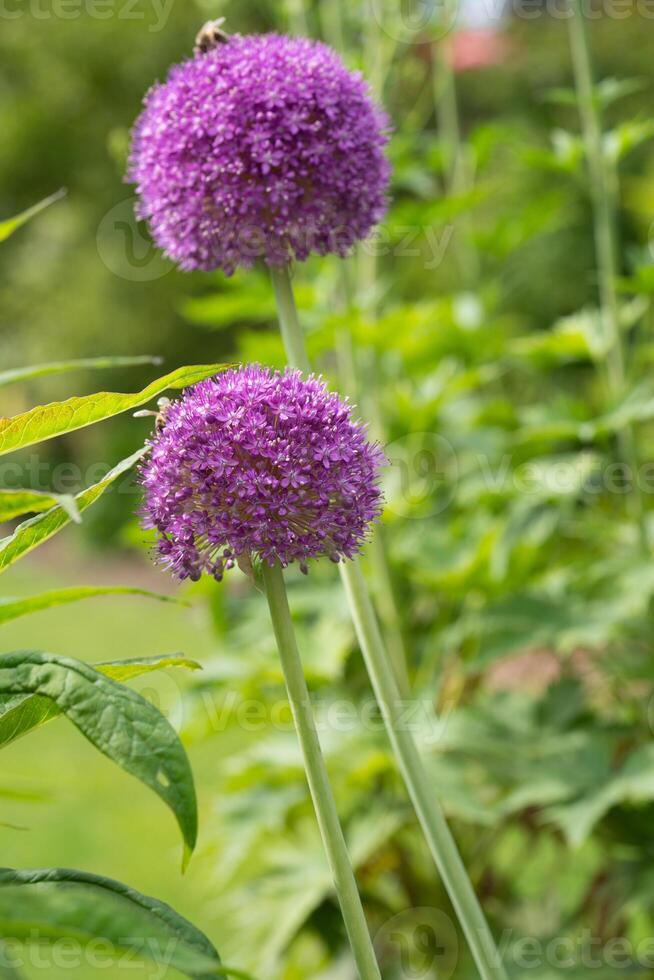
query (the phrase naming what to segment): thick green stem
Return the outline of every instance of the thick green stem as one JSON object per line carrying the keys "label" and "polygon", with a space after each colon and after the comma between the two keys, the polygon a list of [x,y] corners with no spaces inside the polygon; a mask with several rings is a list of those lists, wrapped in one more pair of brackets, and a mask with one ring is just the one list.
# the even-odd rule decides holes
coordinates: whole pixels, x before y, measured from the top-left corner
{"label": "thick green stem", "polygon": [[307,778],[317,818],[348,935],[361,980],[381,980],[371,940],[322,754],[291,618],[281,566],[277,564],[273,567],[263,564],[263,578],[274,630],[282,664],[288,695],[303,756]]}
{"label": "thick green stem", "polygon": [[281,334],[289,364],[293,367],[299,368],[303,373],[309,373],[311,369],[301,327],[299,323],[288,266],[283,267],[271,267],[271,275],[277,304]]}
{"label": "thick green stem", "polygon": [[[311,370],[303,334],[298,317],[288,267],[271,267],[271,274],[277,302],[281,333],[289,364],[300,369],[306,374]],[[399,687],[403,692],[408,694],[409,682],[406,664],[406,655],[400,627],[400,619],[390,582],[390,576],[384,551],[377,544],[375,552],[375,565],[379,581],[379,590],[384,609],[384,623],[394,634],[392,651],[393,655],[393,667]]]}
{"label": "thick green stem", "polygon": [[[606,351],[605,365],[609,391],[613,399],[617,400],[625,394],[625,359],[616,282],[618,273],[618,251],[616,229],[616,204],[612,176],[605,157],[601,116],[595,93],[592,63],[586,25],[580,0],[570,0],[571,14],[569,21],[570,39],[578,106],[582,127],[593,205],[595,246],[598,270],[601,313]],[[621,454],[631,470],[635,516],[639,523],[641,538],[644,547],[648,550],[648,537],[642,492],[639,482],[639,463],[634,426],[628,424],[619,435]]]}
{"label": "thick green stem", "polygon": [[[340,562],[339,567],[348,597],[353,621],[369,674],[399,766],[433,856],[458,916],[483,980],[506,980],[506,975],[491,934],[433,790],[432,782],[424,766],[412,736],[402,723],[402,710],[407,702],[402,700],[393,667],[386,651],[359,562],[355,561]],[[307,371],[309,365],[299,322],[292,301],[292,292],[287,270],[273,270],[273,280],[282,280],[275,293],[285,301],[279,310],[283,336],[287,346],[289,362]]]}
{"label": "thick green stem", "polygon": [[405,703],[401,698],[384,650],[383,642],[360,568],[355,561],[342,564],[342,575],[366,664],[398,763],[431,852],[454,907],[483,980],[506,980],[506,974],[499,954],[443,813],[434,793],[433,783],[418,752],[415,742],[403,719]]}

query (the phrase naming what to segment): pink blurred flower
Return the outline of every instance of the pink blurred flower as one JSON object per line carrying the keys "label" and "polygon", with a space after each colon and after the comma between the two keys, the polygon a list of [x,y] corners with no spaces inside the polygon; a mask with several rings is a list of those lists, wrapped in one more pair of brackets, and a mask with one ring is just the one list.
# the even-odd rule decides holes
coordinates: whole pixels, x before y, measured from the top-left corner
{"label": "pink blurred flower", "polygon": [[505,35],[493,29],[485,28],[464,28],[453,35],[450,44],[450,59],[453,70],[458,73],[496,66],[502,64],[509,51],[509,42]]}

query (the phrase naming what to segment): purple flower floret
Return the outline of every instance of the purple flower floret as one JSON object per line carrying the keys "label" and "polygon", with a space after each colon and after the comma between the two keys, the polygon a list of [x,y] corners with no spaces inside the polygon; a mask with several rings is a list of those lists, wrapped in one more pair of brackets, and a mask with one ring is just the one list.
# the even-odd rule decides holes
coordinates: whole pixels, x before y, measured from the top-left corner
{"label": "purple flower floret", "polygon": [[146,96],[144,110],[135,125],[128,180],[137,185],[139,217],[148,220],[155,242],[184,270],[221,268],[229,275],[239,266],[251,267],[258,257],[275,266],[307,258],[311,252],[346,254],[358,240],[364,239],[385,214],[389,166],[384,154],[390,122],[371,100],[363,77],[347,70],[336,53],[325,44],[270,34],[232,37],[224,44],[173,67],[165,83],[155,85]]}
{"label": "purple flower floret", "polygon": [[151,441],[151,451],[140,473],[145,494],[144,525],[159,531],[158,555],[179,579],[198,579],[204,571],[219,579],[237,561],[260,558],[272,565],[277,559],[283,566],[297,560],[305,571],[307,559],[327,556],[336,561],[355,556],[382,507],[378,482],[379,470],[384,458],[381,449],[368,441],[364,425],[352,419],[352,410],[315,375],[304,380],[298,371],[273,372],[256,365],[227,371],[192,388],[166,409],[164,425]]}

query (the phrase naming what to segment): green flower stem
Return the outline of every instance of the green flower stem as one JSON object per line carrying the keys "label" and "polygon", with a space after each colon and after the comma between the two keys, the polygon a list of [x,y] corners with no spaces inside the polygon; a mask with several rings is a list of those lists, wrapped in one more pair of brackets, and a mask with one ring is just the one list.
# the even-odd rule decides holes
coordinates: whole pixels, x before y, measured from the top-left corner
{"label": "green flower stem", "polygon": [[288,695],[304,760],[306,773],[325,849],[331,869],[346,928],[361,980],[382,980],[376,959],[328,777],[317,734],[309,695],[298,650],[287,598],[282,569],[278,563],[271,567],[263,563],[263,579],[274,630],[282,664]]}
{"label": "green flower stem", "polygon": [[380,631],[358,562],[344,562],[342,566],[342,575],[366,664],[397,760],[432,855],[461,924],[481,977],[485,980],[506,980],[506,974],[491,933],[441,808],[434,794],[433,781],[426,770],[413,738],[401,718],[405,704],[400,697],[396,682],[387,660]]}
{"label": "green flower stem", "polygon": [[[309,373],[311,369],[303,334],[299,321],[288,267],[271,267],[271,273],[277,304],[281,332],[289,364],[300,369],[304,373]],[[398,685],[404,694],[408,694],[410,687],[406,664],[406,656],[400,626],[400,618],[395,603],[390,576],[382,543],[378,541],[372,544],[378,575],[380,596],[384,604],[384,622],[389,628],[395,630],[393,649],[393,667]]]}
{"label": "green flower stem", "polygon": [[[435,106],[440,140],[443,151],[446,191],[451,197],[467,194],[472,188],[470,167],[462,132],[455,77],[445,43],[441,41],[435,44],[433,77]],[[455,242],[457,258],[464,284],[468,289],[474,286],[479,277],[479,257],[475,246],[469,214],[461,214],[458,219],[455,231],[460,231],[460,237]]]}
{"label": "green flower stem", "polygon": [[[568,22],[578,107],[581,120],[593,205],[595,246],[598,268],[601,313],[607,352],[605,362],[608,390],[616,401],[625,394],[625,361],[618,296],[616,285],[618,273],[618,250],[616,230],[616,206],[613,177],[605,157],[601,116],[596,97],[590,48],[581,0],[569,0],[572,15]],[[639,525],[642,544],[648,551],[649,545],[643,497],[638,478],[639,461],[634,427],[629,423],[619,435],[621,454],[632,470],[634,514]]]}
{"label": "green flower stem", "polygon": [[299,368],[305,374],[310,373],[311,369],[303,334],[299,321],[288,267],[271,267],[271,275],[277,304],[281,334],[289,364],[293,367]]}
{"label": "green flower stem", "polygon": [[[506,980],[506,974],[489,929],[433,790],[433,783],[422,761],[412,736],[401,723],[401,713],[406,702],[402,700],[392,665],[386,651],[359,562],[355,560],[340,563],[339,568],[348,597],[352,617],[374,691],[406,785],[435,861],[464,931],[483,980]],[[288,270],[273,269],[277,297],[284,297],[284,305],[280,304],[279,313],[284,341],[288,338],[287,355],[291,364],[305,370],[309,368],[303,337],[294,305]]]}

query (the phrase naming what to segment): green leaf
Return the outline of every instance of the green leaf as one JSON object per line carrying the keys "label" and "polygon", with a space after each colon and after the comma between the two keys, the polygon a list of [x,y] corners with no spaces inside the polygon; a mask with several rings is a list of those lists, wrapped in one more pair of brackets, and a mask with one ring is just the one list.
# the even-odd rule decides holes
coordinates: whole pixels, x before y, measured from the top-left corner
{"label": "green leaf", "polygon": [[60,190],[16,216],[0,222],[0,242],[5,240],[33,217],[52,204],[64,197],[67,193],[65,189]]}
{"label": "green leaf", "polygon": [[98,587],[71,587],[47,591],[33,596],[21,597],[0,597],[0,626],[24,615],[92,598],[116,595],[141,596],[163,602],[179,603],[176,598],[133,587],[112,586],[108,587]]}
{"label": "green leaf", "polygon": [[570,363],[576,361],[599,360],[606,354],[606,343],[603,338],[601,317],[599,311],[592,309],[583,309],[573,314],[560,318],[549,331],[537,332],[518,338],[511,343],[510,349],[512,354],[545,366],[552,363]]}
{"label": "green leaf", "polygon": [[648,82],[645,78],[631,77],[620,78],[608,77],[598,82],[595,88],[595,92],[596,98],[601,108],[606,108],[623,98],[642,91],[648,87]]}
{"label": "green leaf", "polygon": [[550,814],[561,827],[572,846],[580,846],[588,836],[598,821],[614,806],[628,804],[637,806],[654,800],[654,745],[641,745],[630,753],[619,770],[611,774],[602,782],[597,783],[581,798],[570,803],[550,808]]}
{"label": "green leaf", "polygon": [[176,969],[188,977],[201,978],[225,976],[218,952],[204,934],[165,903],[144,895],[117,881],[84,872],[65,869],[44,869],[21,871],[0,868],[0,933],[15,940],[55,942],[64,938],[79,942],[81,951],[91,940],[105,940],[111,956],[119,956],[126,953]]}
{"label": "green leaf", "polygon": [[0,372],[0,387],[35,378],[77,370],[94,369],[108,369],[144,365],[162,365],[163,359],[159,357],[144,355],[142,356],[124,356],[89,358],[46,363],[8,370]]}
{"label": "green leaf", "polygon": [[0,494],[0,524],[9,521],[29,513],[41,513],[56,506],[61,506],[75,523],[80,523],[81,519],[74,496],[67,494],[57,494],[21,489],[1,489]]}
{"label": "green leaf", "polygon": [[604,152],[607,158],[612,164],[616,164],[632,151],[649,140],[654,136],[654,122],[650,120],[632,120],[623,122],[614,129],[604,134],[603,139]]}
{"label": "green leaf", "polygon": [[37,407],[13,417],[0,420],[0,455],[82,428],[145,404],[167,389],[180,389],[194,384],[223,370],[225,366],[221,364],[182,367],[158,379],[139,392],[129,394],[106,392],[95,393],[90,395],[73,397],[63,402],[57,402]]}
{"label": "green leaf", "polygon": [[[0,749],[45,723],[61,715],[61,710],[57,704],[48,698],[37,695],[18,695],[0,696]],[[144,674],[171,667],[181,667],[193,670],[202,669],[198,663],[182,656],[167,656],[144,658],[93,665],[97,671],[117,682],[123,682]]]}
{"label": "green leaf", "polygon": [[[647,87],[647,80],[638,78],[628,78],[620,79],[609,77],[598,82],[594,90],[594,100],[599,108],[606,108],[623,98],[641,91]],[[549,90],[544,97],[544,101],[554,104],[569,107],[577,107],[578,97],[576,90],[572,88],[555,87]]]}
{"label": "green leaf", "polygon": [[[15,562],[42,544],[68,524],[71,520],[71,511],[60,504],[53,508],[21,523],[12,534],[0,540],[0,574]],[[97,501],[111,484],[130,469],[148,451],[147,447],[143,447],[135,453],[118,464],[109,472],[105,478],[77,495],[74,500],[80,513]]]}
{"label": "green leaf", "polygon": [[194,849],[197,835],[197,807],[193,777],[185,751],[177,735],[165,717],[143,697],[104,675],[92,667],[79,661],[37,651],[21,651],[0,656],[0,694],[6,697],[35,695],[55,705],[96,748],[125,770],[138,778],[162,798],[175,814],[185,842],[187,855]]}

